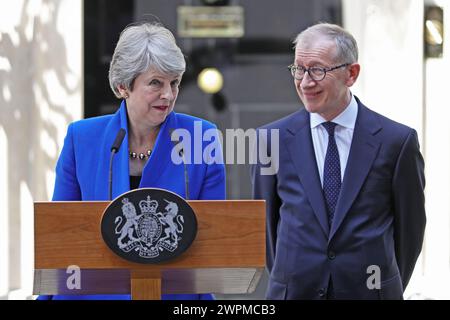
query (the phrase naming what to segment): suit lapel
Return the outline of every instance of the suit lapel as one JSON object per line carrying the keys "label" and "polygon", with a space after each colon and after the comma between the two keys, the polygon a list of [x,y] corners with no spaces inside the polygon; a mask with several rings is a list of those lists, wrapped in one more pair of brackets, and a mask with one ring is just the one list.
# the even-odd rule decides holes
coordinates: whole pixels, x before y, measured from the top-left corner
{"label": "suit lapel", "polygon": [[330,232],[329,241],[332,238],[341,224],[356,198],[372,166],[374,160],[377,156],[380,145],[380,143],[374,135],[382,128],[373,116],[373,113],[360,103],[357,98],[358,106],[358,114],[352,140],[349,157],[347,163],[340,195],[336,208],[334,217]]}
{"label": "suit lapel", "polygon": [[158,187],[157,183],[163,172],[171,167],[172,162],[171,159],[171,152],[174,144],[171,140],[170,134],[172,130],[177,128],[176,113],[171,111],[166,120],[161,126],[154,148],[150,158],[145,166],[143,170],[140,187]]}
{"label": "suit lapel", "polygon": [[120,128],[126,129],[126,134],[118,153],[114,156],[112,169],[113,171],[113,178],[112,197],[113,199],[123,193],[130,189],[129,180],[128,144],[128,135],[126,109],[125,103],[122,101],[119,111],[115,113],[109,122],[105,130],[103,142],[99,151],[100,155],[95,180],[95,198],[99,200],[109,200],[109,164],[111,152],[110,151],[112,145]]}
{"label": "suit lapel", "polygon": [[[114,174],[113,185],[113,198],[114,198],[130,190],[129,165],[129,150],[128,141],[129,137],[128,133],[128,129],[127,112],[125,103],[123,102],[120,109],[120,127],[125,129],[126,133],[121,147],[119,151],[115,157],[113,165]],[[112,135],[115,140],[116,133]]]}
{"label": "suit lapel", "polygon": [[288,149],[304,190],[310,202],[314,212],[326,236],[329,234],[329,229],[326,208],[316,162],[312,141],[309,118],[309,115],[304,109],[298,113],[298,117],[293,117],[290,127],[287,128],[288,134],[286,143]]}
{"label": "suit lapel", "polygon": [[[106,128],[96,175],[95,194],[97,199],[105,200],[109,199],[109,185],[108,181],[109,173],[109,169],[110,149],[120,128],[125,129],[126,133],[122,144],[113,161],[113,190],[112,197],[113,199],[121,194],[130,190],[129,171],[128,134],[127,114],[125,102],[122,102],[120,109],[113,117],[108,124]],[[143,170],[140,187],[156,187],[161,174],[170,167],[171,159],[172,141],[171,143],[169,128],[177,128],[175,112],[171,112],[161,127],[152,154]]]}

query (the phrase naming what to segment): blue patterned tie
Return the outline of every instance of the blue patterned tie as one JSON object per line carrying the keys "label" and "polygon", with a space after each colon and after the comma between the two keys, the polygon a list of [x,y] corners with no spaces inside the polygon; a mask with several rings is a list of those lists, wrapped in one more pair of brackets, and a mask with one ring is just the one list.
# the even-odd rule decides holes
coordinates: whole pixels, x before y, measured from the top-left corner
{"label": "blue patterned tie", "polygon": [[324,164],[323,179],[323,190],[326,202],[328,213],[328,218],[330,229],[334,216],[335,210],[341,187],[341,170],[340,165],[339,154],[336,143],[334,133],[335,128],[337,124],[332,122],[326,122],[322,124],[327,131],[329,136],[327,150]]}

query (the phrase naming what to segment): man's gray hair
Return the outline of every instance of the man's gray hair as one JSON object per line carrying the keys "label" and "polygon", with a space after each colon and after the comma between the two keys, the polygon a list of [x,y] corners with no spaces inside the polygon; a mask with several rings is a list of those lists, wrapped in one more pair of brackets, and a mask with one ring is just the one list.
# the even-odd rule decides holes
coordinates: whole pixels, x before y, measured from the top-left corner
{"label": "man's gray hair", "polygon": [[324,37],[329,40],[335,42],[337,51],[336,62],[339,63],[354,63],[358,61],[358,49],[357,42],[351,34],[338,25],[326,23],[320,23],[310,27],[299,33],[293,43],[294,43],[295,47],[299,45],[310,44],[318,40],[319,37]]}
{"label": "man's gray hair", "polygon": [[121,33],[110,64],[109,75],[110,86],[116,97],[122,98],[117,86],[122,85],[129,90],[133,90],[134,80],[141,74],[152,68],[159,72],[169,75],[180,76],[184,73],[186,66],[185,60],[180,48],[177,45],[173,34],[167,29],[161,25],[156,23],[145,23],[137,25],[131,25],[124,29]]}

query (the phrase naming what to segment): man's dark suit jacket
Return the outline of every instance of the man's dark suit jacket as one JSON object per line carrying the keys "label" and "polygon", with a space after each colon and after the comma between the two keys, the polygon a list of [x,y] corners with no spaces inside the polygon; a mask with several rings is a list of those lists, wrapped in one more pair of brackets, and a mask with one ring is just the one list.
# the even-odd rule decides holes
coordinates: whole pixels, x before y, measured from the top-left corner
{"label": "man's dark suit jacket", "polygon": [[[426,220],[424,204],[424,162],[419,150],[419,144],[415,130],[391,120],[368,109],[358,100],[358,112],[350,152],[332,225],[328,225],[326,208],[312,142],[309,113],[304,109],[262,128],[267,129],[279,129],[279,171],[274,175],[260,175],[260,169],[264,166],[257,164],[252,166],[253,198],[266,200],[267,220],[267,264],[270,276],[267,294],[267,299],[317,299],[326,298],[330,275],[332,279],[335,299],[401,299],[404,289],[408,283],[421,250]],[[381,282],[377,283],[374,270],[379,267]],[[258,145],[270,145],[270,139]],[[266,146],[264,152],[271,152]]]}

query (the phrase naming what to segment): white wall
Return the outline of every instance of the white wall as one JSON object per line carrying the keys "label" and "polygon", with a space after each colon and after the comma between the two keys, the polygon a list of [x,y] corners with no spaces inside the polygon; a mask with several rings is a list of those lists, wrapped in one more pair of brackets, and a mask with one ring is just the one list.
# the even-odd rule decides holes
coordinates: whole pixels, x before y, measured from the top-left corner
{"label": "white wall", "polygon": [[33,201],[45,201],[50,199],[52,193],[54,180],[54,167],[61,148],[68,123],[82,117],[82,0],[0,0],[0,83],[0,258],[0,298],[22,299],[31,296],[33,259]]}

